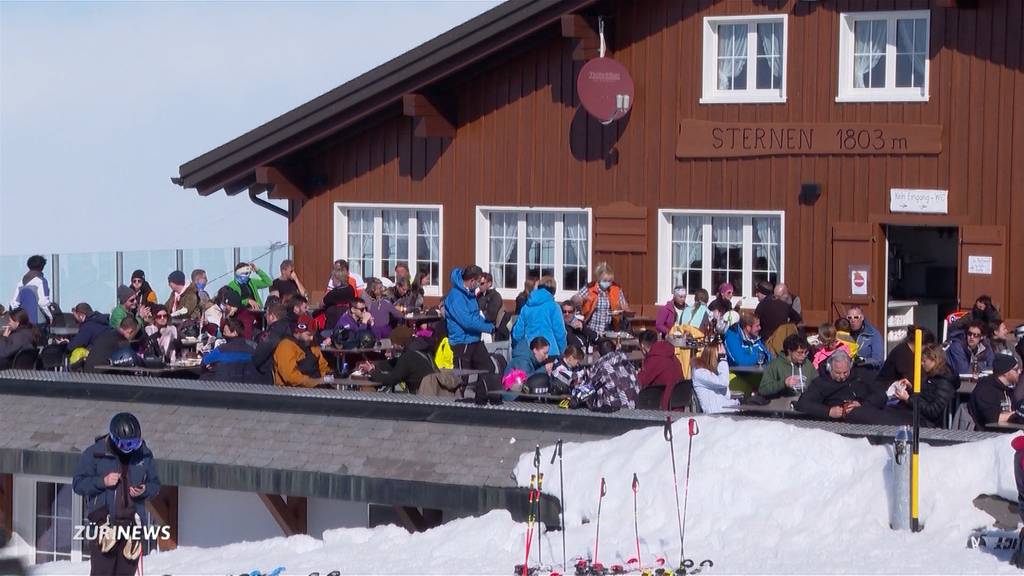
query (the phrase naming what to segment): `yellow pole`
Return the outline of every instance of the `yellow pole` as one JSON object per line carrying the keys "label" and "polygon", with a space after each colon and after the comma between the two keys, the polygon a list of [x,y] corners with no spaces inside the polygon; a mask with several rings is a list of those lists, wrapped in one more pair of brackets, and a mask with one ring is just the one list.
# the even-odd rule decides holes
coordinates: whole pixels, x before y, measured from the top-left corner
{"label": "yellow pole", "polygon": [[919,514],[919,434],[920,430],[919,419],[919,408],[918,408],[921,383],[922,330],[916,328],[914,342],[914,369],[913,392],[913,435],[911,471],[911,528],[913,532],[920,531]]}

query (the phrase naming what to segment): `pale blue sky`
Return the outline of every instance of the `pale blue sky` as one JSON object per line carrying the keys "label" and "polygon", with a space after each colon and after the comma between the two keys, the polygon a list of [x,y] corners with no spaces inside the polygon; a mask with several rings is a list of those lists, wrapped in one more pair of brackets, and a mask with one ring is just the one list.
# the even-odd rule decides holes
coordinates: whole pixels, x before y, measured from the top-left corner
{"label": "pale blue sky", "polygon": [[52,253],[257,245],[286,238],[286,219],[252,205],[245,195],[201,198],[170,183],[179,165],[305,102],[500,3],[493,0],[377,2],[203,2],[73,3],[0,1],[0,254]]}

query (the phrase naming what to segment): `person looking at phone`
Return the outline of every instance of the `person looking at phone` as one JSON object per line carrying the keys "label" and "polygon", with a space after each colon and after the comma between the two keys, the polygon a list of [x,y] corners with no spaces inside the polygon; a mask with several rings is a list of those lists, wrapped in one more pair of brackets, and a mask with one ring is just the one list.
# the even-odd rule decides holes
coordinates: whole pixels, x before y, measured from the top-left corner
{"label": "person looking at phone", "polygon": [[573,297],[574,303],[580,307],[585,320],[585,325],[594,332],[601,334],[609,330],[619,331],[622,327],[622,319],[624,314],[630,311],[623,289],[615,281],[614,269],[606,262],[600,262],[596,267],[594,273],[595,280],[583,288]]}
{"label": "person looking at phone", "polygon": [[819,375],[813,364],[809,359],[810,347],[806,339],[798,335],[794,334],[787,337],[783,343],[782,355],[776,358],[768,365],[763,374],[758,389],[758,394],[766,398],[774,398],[784,396],[797,396]]}
{"label": "person looking at phone", "polygon": [[[110,420],[107,434],[97,437],[94,444],[82,452],[75,470],[72,486],[73,491],[84,498],[89,522],[99,525],[108,524],[112,526],[135,526],[135,515],[145,517],[145,502],[158,495],[161,485],[153,454],[142,438],[141,424],[132,413],[118,413]],[[142,540],[105,538],[101,532],[99,537],[88,542],[92,575],[134,574],[142,551]]]}
{"label": "person looking at phone", "polygon": [[887,395],[879,387],[862,380],[858,374],[853,372],[853,361],[845,350],[838,350],[827,360],[827,373],[815,379],[796,402],[795,407],[797,411],[822,419],[840,420],[860,424],[909,425],[913,419],[910,411],[887,408]]}

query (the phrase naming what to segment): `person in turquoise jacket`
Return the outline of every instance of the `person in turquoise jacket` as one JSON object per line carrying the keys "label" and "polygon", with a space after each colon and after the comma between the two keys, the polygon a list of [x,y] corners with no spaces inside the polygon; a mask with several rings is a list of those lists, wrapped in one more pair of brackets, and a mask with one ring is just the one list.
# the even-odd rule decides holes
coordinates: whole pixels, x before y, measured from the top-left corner
{"label": "person in turquoise jacket", "polygon": [[556,283],[553,277],[545,276],[539,280],[520,313],[511,334],[514,355],[528,351],[530,342],[539,337],[543,337],[550,345],[549,354],[554,357],[560,356],[566,345],[566,332],[560,306],[555,300]]}
{"label": "person in turquoise jacket", "polygon": [[243,307],[257,310],[262,309],[262,299],[258,290],[268,288],[273,284],[273,279],[265,272],[261,270],[253,263],[243,263],[236,264],[234,278],[226,285],[241,297]]}

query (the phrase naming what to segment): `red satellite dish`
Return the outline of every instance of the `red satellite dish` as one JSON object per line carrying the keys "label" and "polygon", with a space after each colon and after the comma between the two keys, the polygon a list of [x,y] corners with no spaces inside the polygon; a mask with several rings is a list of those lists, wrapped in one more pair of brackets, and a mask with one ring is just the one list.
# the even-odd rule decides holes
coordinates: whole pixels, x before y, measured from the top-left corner
{"label": "red satellite dish", "polygon": [[625,116],[630,110],[634,100],[635,90],[633,81],[626,67],[612,58],[600,57],[586,62],[577,77],[577,90],[582,105],[587,112],[603,124],[609,124]]}

